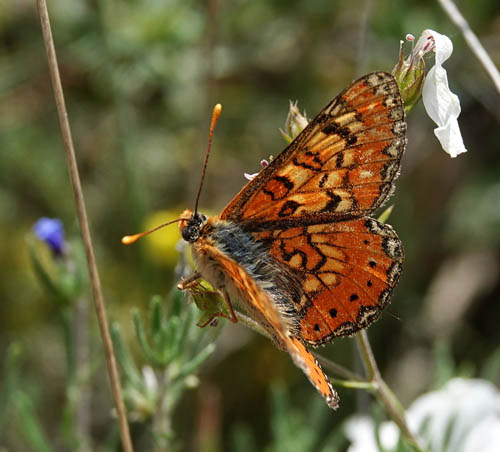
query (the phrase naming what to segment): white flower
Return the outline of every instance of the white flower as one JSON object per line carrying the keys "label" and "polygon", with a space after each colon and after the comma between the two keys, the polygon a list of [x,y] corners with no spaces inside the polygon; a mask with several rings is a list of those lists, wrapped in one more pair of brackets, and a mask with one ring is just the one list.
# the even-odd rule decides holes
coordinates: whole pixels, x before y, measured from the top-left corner
{"label": "white flower", "polygon": [[[347,421],[344,427],[345,433],[347,437],[351,442],[348,452],[378,452],[379,450],[375,434],[375,426],[372,419],[365,416],[354,416]],[[389,451],[393,450],[396,446],[399,434],[397,426],[391,422],[386,422],[381,425],[378,432],[380,443],[383,447]]]}
{"label": "white flower", "polygon": [[446,36],[432,30],[426,29],[422,34],[417,42],[413,53],[423,55],[432,49],[435,53],[435,64],[428,73],[425,80],[422,93],[424,106],[428,114],[438,127],[434,129],[434,132],[444,150],[453,157],[467,151],[464,145],[457,119],[461,111],[460,104],[458,96],[450,91],[446,71],[441,65],[452,55],[453,47],[451,40]]}
{"label": "white flower", "polygon": [[[247,173],[244,173],[244,177],[250,181],[254,179],[259,173],[255,173],[251,174]],[[263,159],[260,163],[263,169],[269,165],[269,163],[267,160]],[[270,158],[270,162],[272,159],[272,155]]]}
{"label": "white flower", "polygon": [[[451,380],[441,389],[424,395],[417,399],[407,411],[406,416],[410,429],[419,436],[421,445],[430,452],[497,452],[500,441],[500,391],[492,384],[484,380],[473,380],[457,378]],[[364,417],[355,417],[345,424],[345,433],[352,443],[347,452],[378,452],[375,434],[375,425],[371,419]],[[388,451],[396,451],[399,433],[395,424],[391,422],[381,424],[379,433],[380,444]]]}

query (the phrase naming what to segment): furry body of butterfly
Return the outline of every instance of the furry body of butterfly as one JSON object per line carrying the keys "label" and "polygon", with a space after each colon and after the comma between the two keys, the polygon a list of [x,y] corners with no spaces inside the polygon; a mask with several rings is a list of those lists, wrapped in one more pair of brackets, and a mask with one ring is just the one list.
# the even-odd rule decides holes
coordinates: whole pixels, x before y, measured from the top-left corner
{"label": "furry body of butterfly", "polygon": [[[226,292],[230,301],[242,307],[255,321],[262,325],[280,348],[286,350],[285,346],[276,335],[274,327],[270,325],[255,306],[246,299],[246,294],[238,288],[213,257],[209,247],[219,251],[223,255],[240,266],[265,294],[276,309],[282,321],[284,331],[291,336],[298,332],[297,314],[290,300],[299,301],[301,294],[300,283],[295,276],[272,257],[269,253],[269,249],[261,242],[255,241],[250,234],[231,222],[221,220],[216,217],[209,217],[202,225],[200,231],[200,238],[192,244],[192,252],[196,267],[203,277],[222,293]],[[190,211],[186,211],[185,215],[190,215]]]}

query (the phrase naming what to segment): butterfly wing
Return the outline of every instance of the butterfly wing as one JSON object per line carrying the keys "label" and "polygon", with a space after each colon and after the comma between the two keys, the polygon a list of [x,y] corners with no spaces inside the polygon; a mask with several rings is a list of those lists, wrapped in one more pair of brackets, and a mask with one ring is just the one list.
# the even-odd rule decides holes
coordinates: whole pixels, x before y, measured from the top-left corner
{"label": "butterfly wing", "polygon": [[295,220],[300,220],[301,224],[312,224],[362,216],[368,214],[381,205],[393,189],[393,181],[399,171],[401,157],[406,143],[405,132],[404,110],[398,86],[390,73],[376,72],[362,77],[347,88],[322,110],[283,152],[245,186],[224,210],[219,218],[238,222],[247,230],[260,230],[280,227]]}
{"label": "butterfly wing", "polygon": [[391,293],[399,278],[404,258],[402,244],[392,228],[371,218],[366,217],[351,220],[253,233],[254,239],[266,241],[270,254],[283,265],[288,266],[302,285],[302,296],[299,303],[294,302],[297,316],[300,320],[297,325],[298,331],[293,332],[308,345],[321,345],[338,336],[350,335],[361,329],[366,327],[378,318],[382,310],[389,302]]}
{"label": "butterfly wing", "polygon": [[280,317],[268,295],[249,275],[238,263],[220,251],[216,247],[205,241],[204,243],[198,244],[196,249],[198,253],[207,255],[223,272],[225,276],[237,289],[243,302],[250,306],[252,311],[258,311],[259,322],[271,332],[276,342],[290,354],[295,364],[301,368],[313,385],[325,399],[330,408],[338,408],[338,395],[331,385],[327,377],[314,357],[296,337],[292,337],[284,328]]}

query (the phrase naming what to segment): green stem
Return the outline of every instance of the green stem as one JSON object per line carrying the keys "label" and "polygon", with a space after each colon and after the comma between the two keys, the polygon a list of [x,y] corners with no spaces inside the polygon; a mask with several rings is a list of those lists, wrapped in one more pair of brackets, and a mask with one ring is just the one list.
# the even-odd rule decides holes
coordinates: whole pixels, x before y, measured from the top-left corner
{"label": "green stem", "polygon": [[363,384],[368,383],[366,379],[358,374],[340,365],[317,353],[313,352],[313,354],[318,360],[323,367],[330,372],[341,377],[345,380],[349,380],[350,382]]}
{"label": "green stem", "polygon": [[75,301],[73,311],[73,339],[72,343],[73,347],[74,365],[74,383],[76,387],[75,414],[75,428],[79,451],[88,451],[93,449],[90,443],[91,434],[90,433],[90,393],[89,382],[90,364],[89,360],[90,356],[89,341],[89,302],[85,297],[81,297]]}
{"label": "green stem", "polygon": [[424,451],[419,445],[417,439],[410,430],[406,421],[404,410],[401,404],[382,378],[376,362],[374,356],[367,334],[365,330],[361,330],[356,336],[358,343],[362,360],[366,371],[373,386],[373,392],[379,401],[384,407],[386,411],[399,428],[409,445],[418,451]]}
{"label": "green stem", "polygon": [[360,389],[369,391],[373,391],[374,390],[374,386],[373,382],[356,381],[348,380],[344,380],[333,378],[330,377],[330,382],[336,386],[341,386],[345,388],[352,389]]}
{"label": "green stem", "polygon": [[162,373],[159,383],[156,410],[153,420],[153,427],[155,439],[155,445],[154,452],[160,452],[168,449],[168,438],[172,436],[172,429],[170,417],[171,413],[168,398],[170,390],[171,392],[169,373],[167,369],[158,371]]}

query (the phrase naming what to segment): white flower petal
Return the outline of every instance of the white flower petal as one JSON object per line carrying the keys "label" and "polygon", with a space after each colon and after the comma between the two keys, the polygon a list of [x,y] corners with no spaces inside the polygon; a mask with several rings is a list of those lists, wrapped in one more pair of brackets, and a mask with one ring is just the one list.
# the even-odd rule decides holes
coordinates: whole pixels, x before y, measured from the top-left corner
{"label": "white flower petal", "polygon": [[435,66],[429,71],[425,80],[422,94],[424,106],[428,114],[431,118],[438,126],[434,131],[443,148],[451,157],[455,157],[460,154],[467,151],[464,145],[457,119],[461,111],[460,104],[458,97],[450,91],[446,71],[441,65],[450,57],[453,50],[453,46],[449,38],[434,31],[430,30],[425,30],[419,40],[420,44],[428,40],[431,35],[434,41],[435,59]]}
{"label": "white flower petal", "polygon": [[158,384],[154,370],[149,366],[145,366],[142,368],[142,372],[145,384],[147,389],[152,392],[156,392],[158,388]]}
{"label": "white flower petal", "polygon": [[254,179],[258,174],[259,173],[248,174],[250,173],[244,173],[244,177],[248,180],[250,181]]}
{"label": "white flower petal", "polygon": [[[469,435],[477,433],[473,431],[486,421],[489,425],[493,418],[500,423],[500,395],[497,388],[487,381],[481,380],[454,378],[439,390],[428,393],[417,399],[407,411],[407,417],[412,431],[419,433],[424,440],[426,448],[432,452],[468,452],[476,449],[465,448],[465,442],[470,442]],[[491,430],[488,434],[484,433],[482,444],[492,445],[496,440],[497,436]]]}
{"label": "white flower petal", "polygon": [[434,129],[434,133],[440,142],[444,150],[453,158],[462,153],[467,152],[467,150],[464,145],[460,130],[458,125],[458,121],[452,117],[445,126],[436,128]]}
{"label": "white flower petal", "polygon": [[[348,452],[379,452],[377,444],[374,421],[366,416],[352,416],[344,425],[344,431],[351,444],[348,449]],[[382,446],[388,451],[395,449],[399,438],[399,431],[396,425],[391,422],[385,422],[380,425],[378,434]]]}

